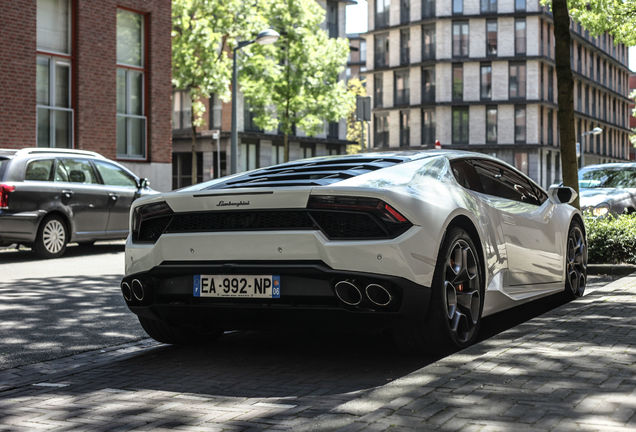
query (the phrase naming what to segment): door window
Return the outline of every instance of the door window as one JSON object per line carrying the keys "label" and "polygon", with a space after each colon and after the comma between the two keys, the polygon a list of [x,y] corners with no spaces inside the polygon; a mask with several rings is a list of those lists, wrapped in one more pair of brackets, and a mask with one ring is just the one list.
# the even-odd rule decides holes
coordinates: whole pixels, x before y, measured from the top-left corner
{"label": "door window", "polygon": [[137,182],[131,175],[120,168],[112,164],[100,161],[93,161],[105,185],[131,187],[137,188]]}
{"label": "door window", "polygon": [[59,162],[63,167],[68,175],[68,181],[74,183],[93,184],[97,184],[101,183],[97,179],[96,173],[88,160],[66,158],[59,161]]}
{"label": "door window", "polygon": [[472,163],[479,178],[484,193],[495,196],[507,199],[535,205],[541,205],[541,200],[537,195],[537,190],[533,184],[514,171],[504,166],[493,161],[481,160],[477,160]]}
{"label": "door window", "polygon": [[465,188],[479,192],[483,192],[479,176],[478,176],[476,171],[472,164],[468,161],[464,159],[460,159],[451,161],[451,167],[454,175],[458,183]]}
{"label": "door window", "polygon": [[48,159],[46,160],[35,160],[28,163],[25,174],[25,180],[38,181],[50,181],[53,168],[53,159]]}

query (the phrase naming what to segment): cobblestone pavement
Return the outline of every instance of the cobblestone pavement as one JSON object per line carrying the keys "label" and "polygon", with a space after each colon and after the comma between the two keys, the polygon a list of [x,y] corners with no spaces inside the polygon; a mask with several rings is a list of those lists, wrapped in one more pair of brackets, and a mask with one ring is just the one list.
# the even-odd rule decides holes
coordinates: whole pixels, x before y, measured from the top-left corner
{"label": "cobblestone pavement", "polygon": [[266,334],[240,333],[228,334],[214,346],[203,348],[170,347],[146,340],[0,372],[0,430],[184,430],[203,431],[286,430],[345,431],[480,430],[601,430],[632,431],[636,426],[636,274],[632,274],[573,302],[566,303],[446,358],[409,358],[393,353],[388,342],[370,335]]}

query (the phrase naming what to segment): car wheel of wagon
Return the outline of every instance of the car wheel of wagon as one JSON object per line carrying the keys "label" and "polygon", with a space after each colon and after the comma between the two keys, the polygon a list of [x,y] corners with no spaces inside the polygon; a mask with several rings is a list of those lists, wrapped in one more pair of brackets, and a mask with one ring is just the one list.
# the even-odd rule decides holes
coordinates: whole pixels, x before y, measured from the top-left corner
{"label": "car wheel of wagon", "polygon": [[205,333],[198,332],[193,329],[191,330],[184,327],[180,327],[169,324],[163,321],[150,319],[142,317],[138,317],[140,324],[149,336],[159,342],[176,345],[189,345],[202,344],[206,342],[211,342],[219,338],[224,333],[220,330],[215,330]]}
{"label": "car wheel of wagon", "polygon": [[43,258],[55,258],[64,254],[69,239],[68,230],[64,221],[59,216],[53,215],[45,218],[40,225],[33,248],[37,255]]}
{"label": "car wheel of wagon", "polygon": [[574,221],[571,225],[568,234],[567,242],[566,265],[566,273],[565,294],[567,298],[572,299],[580,297],[584,294],[587,278],[587,246],[585,237],[580,222]]}

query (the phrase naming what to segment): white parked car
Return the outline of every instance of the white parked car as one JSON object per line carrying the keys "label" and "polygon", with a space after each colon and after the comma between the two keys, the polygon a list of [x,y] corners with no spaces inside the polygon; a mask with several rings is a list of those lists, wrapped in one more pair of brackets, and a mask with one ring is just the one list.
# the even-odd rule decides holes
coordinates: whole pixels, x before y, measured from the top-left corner
{"label": "white parked car", "polygon": [[582,296],[586,282],[587,250],[581,213],[569,204],[577,195],[570,187],[552,187],[548,193],[519,171],[504,162],[482,154],[456,151],[422,151],[321,157],[281,164],[203,183],[181,190],[136,200],[131,210],[131,235],[127,238],[125,275],[120,286],[125,300],[151,338],[168,343],[191,343],[220,335],[222,330],[305,325],[345,327],[356,324],[391,329],[401,345],[422,351],[467,346],[475,340],[483,317],[553,293],[563,292],[570,297]]}

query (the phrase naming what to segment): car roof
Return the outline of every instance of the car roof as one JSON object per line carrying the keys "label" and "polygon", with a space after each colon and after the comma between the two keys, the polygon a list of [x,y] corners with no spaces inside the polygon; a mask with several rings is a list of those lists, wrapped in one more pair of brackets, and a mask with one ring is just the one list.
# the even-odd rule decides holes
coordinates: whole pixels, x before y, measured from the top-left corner
{"label": "car roof", "polygon": [[51,148],[35,147],[30,148],[14,149],[0,149],[0,156],[15,157],[24,157],[28,155],[44,155],[48,154],[53,155],[86,156],[100,158],[105,158],[101,154],[91,151],[72,149]]}

